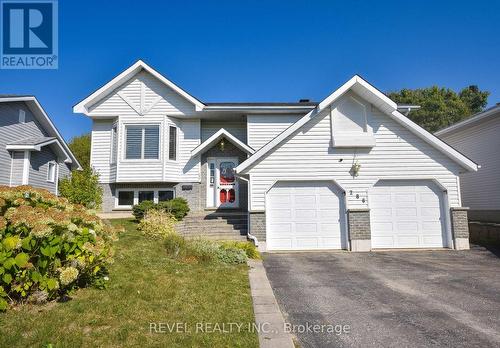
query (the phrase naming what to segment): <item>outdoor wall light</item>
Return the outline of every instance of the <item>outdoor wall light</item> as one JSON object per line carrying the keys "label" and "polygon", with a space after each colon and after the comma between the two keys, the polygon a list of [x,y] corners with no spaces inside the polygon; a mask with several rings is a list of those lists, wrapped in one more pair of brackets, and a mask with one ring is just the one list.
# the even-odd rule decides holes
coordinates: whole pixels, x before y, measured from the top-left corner
{"label": "outdoor wall light", "polygon": [[222,139],[221,140],[219,144],[219,148],[221,152],[222,151],[223,152],[225,148],[225,143],[224,138]]}
{"label": "outdoor wall light", "polygon": [[350,170],[350,174],[354,177],[356,177],[360,174],[359,173],[361,166],[357,160],[352,166]]}

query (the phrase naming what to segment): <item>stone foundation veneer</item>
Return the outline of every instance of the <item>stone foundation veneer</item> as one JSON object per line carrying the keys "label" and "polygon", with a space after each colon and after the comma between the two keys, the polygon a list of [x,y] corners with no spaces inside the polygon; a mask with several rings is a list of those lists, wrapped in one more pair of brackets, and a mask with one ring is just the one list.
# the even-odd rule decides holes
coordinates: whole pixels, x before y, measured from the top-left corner
{"label": "stone foundation veneer", "polygon": [[351,251],[359,251],[357,252],[370,251],[371,249],[371,239],[370,216],[370,209],[348,209],[348,224],[349,238],[351,247]]}
{"label": "stone foundation veneer", "polygon": [[259,242],[265,242],[266,240],[266,227],[265,212],[249,212],[249,217],[248,221],[249,225],[249,230],[250,234],[256,237]]}
{"label": "stone foundation veneer", "polygon": [[470,248],[469,243],[469,231],[468,218],[467,214],[469,209],[465,207],[457,207],[455,208],[451,208],[450,212],[452,228],[452,232],[455,249],[460,250],[467,250]]}

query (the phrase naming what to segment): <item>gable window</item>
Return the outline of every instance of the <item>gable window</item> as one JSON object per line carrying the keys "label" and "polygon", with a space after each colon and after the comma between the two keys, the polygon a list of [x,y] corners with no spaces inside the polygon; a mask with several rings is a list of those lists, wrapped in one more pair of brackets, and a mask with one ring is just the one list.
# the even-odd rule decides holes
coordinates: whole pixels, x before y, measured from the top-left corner
{"label": "gable window", "polygon": [[125,159],[159,159],[159,126],[150,125],[146,126],[126,126],[126,148]]}
{"label": "gable window", "polygon": [[52,162],[50,162],[49,164],[48,162],[47,180],[49,182],[53,183],[55,182],[56,172],[56,164]]}
{"label": "gable window", "polygon": [[26,114],[24,110],[20,109],[19,112],[19,123],[25,123],[26,121]]}
{"label": "gable window", "polygon": [[173,126],[169,126],[169,160],[176,160],[177,148],[177,127]]}
{"label": "gable window", "polygon": [[111,163],[114,164],[116,163],[117,157],[117,127],[116,125],[112,128],[111,137]]}

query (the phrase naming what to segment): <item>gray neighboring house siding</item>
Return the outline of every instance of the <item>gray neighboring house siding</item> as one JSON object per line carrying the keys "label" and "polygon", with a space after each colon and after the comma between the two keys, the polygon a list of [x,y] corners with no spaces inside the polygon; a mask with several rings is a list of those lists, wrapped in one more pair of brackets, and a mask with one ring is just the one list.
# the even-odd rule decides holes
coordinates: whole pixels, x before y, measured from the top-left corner
{"label": "gray neighboring house siding", "polygon": [[[0,166],[3,170],[0,170],[0,185],[9,185],[10,183],[11,154],[6,149],[7,144],[23,139],[33,137],[43,137],[48,136],[24,102],[11,102],[7,103],[0,103]],[[24,110],[26,114],[25,123],[19,123],[19,110]],[[18,180],[22,180],[22,166],[21,169],[21,176]],[[19,152],[24,156],[23,151]]]}
{"label": "gray neighboring house siding", "polygon": [[56,193],[57,187],[57,182],[48,182],[48,166],[50,162],[57,162],[57,157],[55,153],[47,146],[39,152],[31,152],[29,175],[29,184],[36,187],[41,188],[47,189],[51,192]]}
{"label": "gray neighboring house siding", "polygon": [[[24,162],[24,150],[12,151],[8,151],[5,147],[9,144],[23,140],[33,138],[42,138],[51,136],[35,117],[28,106],[24,101],[11,101],[0,103],[0,185],[13,186],[22,185]],[[70,175],[71,171],[71,165],[58,158],[51,145],[41,147],[41,151],[30,151],[28,185],[49,190],[51,192],[57,194],[57,181],[52,183],[47,180],[49,162],[58,162],[56,179],[60,179]],[[25,120],[22,124],[19,119],[20,110],[25,111]]]}
{"label": "gray neighboring house siding", "polygon": [[499,152],[500,146],[500,104],[438,132],[435,134],[481,166],[477,172],[463,173],[460,177],[461,190],[463,206],[471,208],[468,212],[469,219],[475,221],[500,223],[500,156]]}

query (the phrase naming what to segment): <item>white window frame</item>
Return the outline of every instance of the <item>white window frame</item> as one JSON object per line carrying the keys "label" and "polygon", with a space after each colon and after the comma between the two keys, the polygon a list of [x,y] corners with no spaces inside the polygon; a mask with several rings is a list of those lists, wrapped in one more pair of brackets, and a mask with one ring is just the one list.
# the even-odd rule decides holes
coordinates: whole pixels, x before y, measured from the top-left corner
{"label": "white window frame", "polygon": [[[123,123],[124,131],[123,141],[122,162],[161,162],[162,154],[162,127],[161,123],[149,123],[145,124],[129,123]],[[127,153],[127,127],[138,127],[142,128],[141,145],[141,159],[126,159]],[[159,127],[158,157],[157,159],[145,159],[144,156],[145,134],[145,127]]]}
{"label": "white window frame", "polygon": [[[179,157],[179,128],[177,125],[173,124],[169,124],[167,125],[168,129],[168,143],[167,160],[171,162],[177,162]],[[176,134],[175,145],[176,143],[175,150],[175,159],[170,159],[170,129],[171,127],[176,129]]]}
{"label": "white window frame", "polygon": [[[47,177],[47,182],[54,183],[56,182],[57,176],[57,163],[52,161],[50,162],[48,162]],[[51,176],[50,169],[52,165],[54,169],[53,168],[52,178]]]}
{"label": "white window frame", "polygon": [[[169,191],[173,192],[173,198],[176,198],[176,193],[174,188],[159,188],[124,188],[116,189],[115,198],[115,209],[132,209],[133,206],[139,204],[139,191],[154,191],[154,196],[153,203],[159,203],[158,197],[159,199],[159,191]],[[119,205],[119,191],[134,191],[133,205],[126,205]]]}
{"label": "white window frame", "polygon": [[26,123],[26,113],[23,109],[19,109],[19,123]]}

